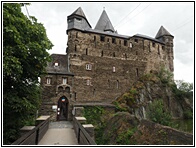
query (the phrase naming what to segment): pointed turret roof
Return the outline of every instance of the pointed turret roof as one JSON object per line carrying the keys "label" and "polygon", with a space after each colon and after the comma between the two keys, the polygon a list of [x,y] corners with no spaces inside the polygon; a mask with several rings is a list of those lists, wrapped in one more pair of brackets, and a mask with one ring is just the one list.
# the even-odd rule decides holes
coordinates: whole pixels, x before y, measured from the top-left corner
{"label": "pointed turret roof", "polygon": [[159,33],[157,33],[155,38],[157,39],[163,36],[167,35],[168,36],[173,36],[162,26],[161,26],[158,32]]}
{"label": "pointed turret roof", "polygon": [[115,32],[114,28],[105,10],[104,9],[95,27],[95,29],[103,31],[108,31]]}
{"label": "pointed turret roof", "polygon": [[[89,26],[91,29],[91,26],[86,17],[81,7],[80,7],[76,10],[75,10],[72,14],[67,17],[68,19],[71,18],[77,17],[75,18],[81,17],[86,21],[88,25],[86,25],[88,26],[84,25],[83,28],[88,27]],[[86,27],[84,27],[84,26],[85,26]]]}
{"label": "pointed turret roof", "polygon": [[78,15],[84,17],[86,20],[86,17],[81,7],[78,8],[78,9],[73,12],[70,16],[73,15]]}

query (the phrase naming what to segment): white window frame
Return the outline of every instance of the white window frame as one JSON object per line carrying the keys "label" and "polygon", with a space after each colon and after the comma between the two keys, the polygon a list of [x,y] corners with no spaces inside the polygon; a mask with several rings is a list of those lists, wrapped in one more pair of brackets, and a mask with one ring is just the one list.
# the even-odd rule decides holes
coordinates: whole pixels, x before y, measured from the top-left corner
{"label": "white window frame", "polygon": [[112,71],[115,72],[116,72],[116,69],[113,65]]}
{"label": "white window frame", "polygon": [[86,79],[88,80],[86,81],[88,86],[91,84],[90,79]]}
{"label": "white window frame", "polygon": [[63,78],[63,84],[67,84],[67,80],[69,80],[67,78]]}
{"label": "white window frame", "polygon": [[131,41],[129,45],[131,49],[133,46]]}
{"label": "white window frame", "polygon": [[58,61],[57,63],[56,61],[54,64],[54,67],[58,67],[59,65]]}
{"label": "white window frame", "polygon": [[86,64],[86,70],[92,70],[92,64]]}
{"label": "white window frame", "polygon": [[51,78],[47,78],[46,80],[46,84],[51,84]]}

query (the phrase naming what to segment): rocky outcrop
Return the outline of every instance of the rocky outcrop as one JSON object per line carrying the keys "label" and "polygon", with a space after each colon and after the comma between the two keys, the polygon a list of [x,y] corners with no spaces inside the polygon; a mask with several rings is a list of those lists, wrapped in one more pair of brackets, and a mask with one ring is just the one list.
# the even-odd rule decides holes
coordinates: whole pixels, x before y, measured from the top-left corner
{"label": "rocky outcrop", "polygon": [[139,79],[134,83],[129,91],[125,93],[114,101],[114,102],[118,104],[120,108],[123,108],[133,115],[134,115],[139,119],[147,119],[147,115],[146,112],[148,112],[149,108],[149,104],[156,100],[160,99],[163,100],[164,108],[166,110],[170,112],[172,116],[172,118],[179,119],[183,118],[184,116],[184,110],[189,109],[191,109],[191,103],[187,101],[188,100],[184,98],[182,99],[177,98],[173,92],[171,86],[175,84],[173,84],[168,80],[164,79],[164,82],[161,78],[154,74],[147,74],[149,75],[145,75]]}
{"label": "rocky outcrop", "polygon": [[141,120],[141,121],[136,132],[134,134],[131,139],[135,141],[135,143],[139,144],[140,145],[193,145],[193,136],[192,134],[179,131],[170,127],[161,125],[147,120]]}

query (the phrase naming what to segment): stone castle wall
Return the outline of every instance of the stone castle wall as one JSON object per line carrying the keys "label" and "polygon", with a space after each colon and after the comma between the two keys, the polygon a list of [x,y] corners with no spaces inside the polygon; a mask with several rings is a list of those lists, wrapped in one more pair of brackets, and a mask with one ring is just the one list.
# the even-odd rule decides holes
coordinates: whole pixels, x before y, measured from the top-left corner
{"label": "stone castle wall", "polygon": [[[100,101],[109,102],[117,97],[130,88],[131,85],[137,78],[145,73],[148,73],[152,71],[158,71],[163,64],[168,70],[172,71],[173,62],[170,60],[172,55],[169,55],[169,46],[155,41],[139,37],[123,38],[106,35],[92,33],[88,32],[84,32],[76,30],[72,30],[68,32],[68,46],[67,53],[69,54],[70,70],[74,75],[74,82],[73,89],[76,94],[76,100],[80,102],[96,101]],[[86,69],[88,68],[87,64],[90,64],[90,70]]]}

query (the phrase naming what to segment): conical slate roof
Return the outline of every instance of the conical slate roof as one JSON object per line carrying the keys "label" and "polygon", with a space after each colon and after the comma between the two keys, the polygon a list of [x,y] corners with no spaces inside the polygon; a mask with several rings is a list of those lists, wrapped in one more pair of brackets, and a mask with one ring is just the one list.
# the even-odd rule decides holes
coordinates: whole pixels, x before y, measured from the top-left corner
{"label": "conical slate roof", "polygon": [[163,26],[161,26],[158,32],[159,33],[157,33],[155,38],[157,39],[163,36],[167,35],[172,36]]}
{"label": "conical slate roof", "polygon": [[86,17],[82,9],[81,8],[80,6],[78,9],[73,12],[70,16],[73,15],[78,15],[84,17],[86,20]]}
{"label": "conical slate roof", "polygon": [[115,32],[114,28],[105,10],[104,9],[95,27],[95,29],[103,31],[108,31]]}

